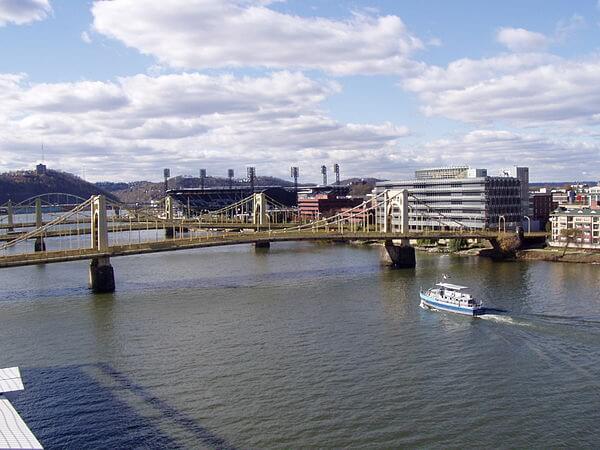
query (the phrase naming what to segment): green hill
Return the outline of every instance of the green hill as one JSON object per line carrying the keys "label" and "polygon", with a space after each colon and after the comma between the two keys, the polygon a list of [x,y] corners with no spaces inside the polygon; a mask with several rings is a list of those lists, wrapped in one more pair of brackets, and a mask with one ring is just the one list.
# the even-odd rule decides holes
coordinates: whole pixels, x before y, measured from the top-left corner
{"label": "green hill", "polygon": [[0,174],[0,205],[6,203],[10,198],[15,204],[34,196],[49,193],[66,193],[76,195],[84,198],[88,198],[92,195],[102,194],[106,195],[109,199],[117,200],[116,196],[95,185],[84,180],[74,175],[68,173],[52,170],[48,170],[43,174],[38,174],[34,171],[19,171]]}

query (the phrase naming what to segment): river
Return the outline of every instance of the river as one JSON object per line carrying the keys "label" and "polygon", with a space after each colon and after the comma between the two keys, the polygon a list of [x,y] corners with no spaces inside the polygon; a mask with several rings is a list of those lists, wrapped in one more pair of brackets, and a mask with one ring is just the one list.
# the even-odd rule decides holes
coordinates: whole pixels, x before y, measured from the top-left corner
{"label": "river", "polygon": [[[393,270],[380,266],[378,248],[284,242],[258,253],[250,245],[114,258],[117,292],[107,295],[92,295],[86,287],[88,262],[78,262],[0,270],[0,367],[20,366],[26,389],[8,396],[45,448],[276,448],[331,447],[522,448],[597,447],[600,437],[600,266],[536,262],[493,262],[484,258],[418,254],[416,270]],[[477,319],[423,310],[419,306],[418,291],[435,283],[442,272],[450,275],[454,283],[466,285],[488,305],[507,312]]]}

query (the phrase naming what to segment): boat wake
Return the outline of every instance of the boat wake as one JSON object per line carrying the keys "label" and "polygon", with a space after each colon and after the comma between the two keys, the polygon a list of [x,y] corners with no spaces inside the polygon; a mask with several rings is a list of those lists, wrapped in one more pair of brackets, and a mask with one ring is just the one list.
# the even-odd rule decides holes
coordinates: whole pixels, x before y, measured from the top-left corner
{"label": "boat wake", "polygon": [[488,320],[498,323],[527,327],[531,326],[531,324],[516,319],[508,315],[500,314],[489,314],[487,313],[482,315],[476,316],[481,319]]}
{"label": "boat wake", "polygon": [[422,301],[419,304],[420,307],[425,310],[432,311],[438,311],[438,310],[432,307],[427,305]]}

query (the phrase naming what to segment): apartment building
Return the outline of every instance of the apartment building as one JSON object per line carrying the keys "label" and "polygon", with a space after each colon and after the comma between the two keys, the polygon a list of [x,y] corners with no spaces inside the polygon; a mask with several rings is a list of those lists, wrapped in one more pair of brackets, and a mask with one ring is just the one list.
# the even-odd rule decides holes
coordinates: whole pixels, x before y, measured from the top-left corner
{"label": "apartment building", "polygon": [[[574,207],[572,208],[560,207],[551,215],[552,231],[551,237],[548,242],[550,246],[565,246],[569,241],[569,245],[575,247],[593,249],[600,249],[600,209],[594,209],[587,207]],[[569,233],[564,230],[578,230],[576,233]],[[571,238],[567,235],[571,234]]]}

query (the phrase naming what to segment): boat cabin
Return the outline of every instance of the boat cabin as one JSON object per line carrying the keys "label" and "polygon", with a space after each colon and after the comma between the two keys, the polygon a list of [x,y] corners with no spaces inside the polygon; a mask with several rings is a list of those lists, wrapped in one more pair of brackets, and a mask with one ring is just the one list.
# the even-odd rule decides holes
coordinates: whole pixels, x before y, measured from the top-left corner
{"label": "boat cabin", "polygon": [[448,283],[437,283],[436,286],[439,286],[439,289],[432,289],[431,293],[435,295],[436,294],[445,302],[461,306],[476,307],[480,305],[478,303],[470,294],[461,292],[462,290],[467,289],[467,287]]}

